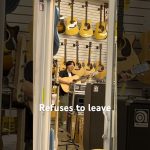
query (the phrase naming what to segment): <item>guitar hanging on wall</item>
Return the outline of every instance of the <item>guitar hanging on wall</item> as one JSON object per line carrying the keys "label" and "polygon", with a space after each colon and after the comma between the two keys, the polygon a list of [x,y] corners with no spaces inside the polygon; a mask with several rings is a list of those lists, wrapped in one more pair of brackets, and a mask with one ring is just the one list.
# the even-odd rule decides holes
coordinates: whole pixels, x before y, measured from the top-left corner
{"label": "guitar hanging on wall", "polygon": [[119,12],[118,19],[119,20],[118,24],[117,28],[118,26],[118,31],[117,36],[118,34],[117,45],[118,46],[117,53],[117,61],[118,59],[117,66],[118,64],[117,69],[118,76],[123,72],[125,72],[129,70],[134,66],[140,63],[138,58],[134,51],[133,50],[131,42],[132,44],[134,40],[134,37],[136,36],[129,35],[131,36],[125,37],[124,32],[123,22],[124,10],[124,1],[119,1],[119,10],[118,8]]}
{"label": "guitar hanging on wall", "polygon": [[106,76],[106,71],[104,65],[102,63],[102,44],[99,44],[99,46],[97,46],[97,50],[99,48],[100,51],[99,56],[99,60],[96,64],[95,69],[96,71],[100,71],[99,72],[95,77],[101,80],[103,80]]}
{"label": "guitar hanging on wall", "polygon": [[95,70],[92,63],[91,62],[91,52],[92,42],[89,42],[89,45],[86,45],[86,48],[89,48],[88,57],[88,61],[85,61],[85,63],[83,65],[85,72],[84,76],[85,75],[88,75],[94,72],[95,72]]}
{"label": "guitar hanging on wall", "polygon": [[60,71],[63,70],[67,69],[66,68],[66,64],[67,54],[67,39],[64,39],[64,44],[63,42],[64,46],[64,57],[60,62],[60,68],[59,66]]}
{"label": "guitar hanging on wall", "polygon": [[[146,31],[148,32],[143,33],[140,39],[140,41],[142,49],[139,54],[139,56],[138,54],[141,63],[149,62],[150,60],[150,31]],[[150,86],[150,70],[147,70],[147,71],[143,73],[138,75],[137,78],[140,82],[147,84],[149,84]]]}
{"label": "guitar hanging on wall", "polygon": [[94,33],[94,37],[98,40],[103,40],[107,38],[106,24],[105,19],[105,5],[104,8],[104,18],[103,16],[104,20],[103,22],[102,19],[102,15],[103,5],[100,5],[100,8],[98,9],[100,12],[100,19],[98,23],[96,23],[96,28]]}
{"label": "guitar hanging on wall", "polygon": [[72,46],[76,46],[76,57],[75,66],[72,72],[74,74],[78,75],[79,76],[83,76],[84,74],[84,69],[79,61],[79,42],[77,41],[75,42],[77,43]]}
{"label": "guitar hanging on wall", "polygon": [[60,18],[59,16],[59,21],[57,25],[58,33],[64,33],[65,31],[64,17],[60,14],[60,4],[61,0],[58,0],[58,2],[59,14]]}
{"label": "guitar hanging on wall", "polygon": [[82,20],[81,25],[81,27],[79,33],[81,37],[91,37],[93,35],[93,31],[91,23],[91,20],[88,20],[88,1],[86,1],[85,4],[86,5],[81,7],[85,7],[85,20]]}
{"label": "guitar hanging on wall", "polygon": [[71,8],[71,17],[68,17],[66,20],[66,29],[65,33],[68,35],[77,35],[79,31],[79,30],[77,22],[77,17],[76,19],[73,15],[73,10],[74,0],[71,0],[71,4],[70,2],[69,4]]}

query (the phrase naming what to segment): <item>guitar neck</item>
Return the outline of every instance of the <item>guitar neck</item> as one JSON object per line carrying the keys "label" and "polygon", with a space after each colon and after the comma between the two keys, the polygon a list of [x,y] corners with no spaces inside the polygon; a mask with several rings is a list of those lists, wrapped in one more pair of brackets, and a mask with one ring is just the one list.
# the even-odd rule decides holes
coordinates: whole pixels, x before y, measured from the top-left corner
{"label": "guitar neck", "polygon": [[89,51],[88,60],[88,65],[90,65],[91,61],[91,47],[89,47]]}
{"label": "guitar neck", "polygon": [[88,2],[86,0],[85,5],[86,9],[85,10],[85,25],[87,25],[88,15],[87,16],[88,10]]}
{"label": "guitar neck", "polygon": [[76,55],[76,63],[80,63],[79,62],[78,56],[79,57],[78,55],[79,49],[77,44]]}
{"label": "guitar neck", "polygon": [[73,7],[74,3],[73,5],[74,1],[72,1],[71,6],[71,23],[73,23]]}
{"label": "guitar neck", "polygon": [[102,5],[100,5],[100,27],[102,24]]}
{"label": "guitar neck", "polygon": [[58,4],[59,12],[59,17],[60,15],[60,0],[58,0]]}
{"label": "guitar neck", "polygon": [[101,62],[101,59],[102,61],[101,56],[102,44],[99,45],[100,50],[99,61],[99,65],[103,64]]}

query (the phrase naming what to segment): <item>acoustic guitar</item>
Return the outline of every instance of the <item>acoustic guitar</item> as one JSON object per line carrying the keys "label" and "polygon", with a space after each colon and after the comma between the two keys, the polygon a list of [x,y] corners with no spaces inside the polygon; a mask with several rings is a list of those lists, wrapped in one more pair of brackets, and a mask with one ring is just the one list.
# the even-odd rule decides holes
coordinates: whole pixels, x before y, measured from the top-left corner
{"label": "acoustic guitar", "polygon": [[118,23],[118,27],[117,25],[118,30],[117,37],[118,38],[117,41],[117,48],[118,46],[117,53],[117,62],[118,60],[117,65],[118,65],[117,67],[117,71],[118,75],[122,73],[124,71],[130,70],[132,67],[138,64],[140,64],[138,57],[133,50],[132,45],[133,42],[135,37],[134,35],[126,36],[124,34],[123,20],[124,12],[124,1],[119,1],[119,10],[118,21],[119,19]]}
{"label": "acoustic guitar", "polygon": [[[139,56],[140,62],[143,63],[149,61],[150,61],[150,31],[146,32],[141,35],[140,41],[142,50],[141,51],[138,56]],[[146,84],[150,84],[150,70],[147,70],[149,71],[142,73],[144,74],[139,74],[137,77],[137,79],[141,82]]]}
{"label": "acoustic guitar", "polygon": [[100,8],[98,9],[100,12],[100,19],[98,23],[96,23],[96,28],[94,33],[94,37],[98,40],[102,40],[107,38],[106,24],[105,19],[105,5],[104,8],[104,21],[102,21],[102,15],[103,5],[100,5]]}
{"label": "acoustic guitar", "polygon": [[[80,77],[77,75],[75,75],[71,77],[63,77],[62,81],[63,79],[63,81],[67,81],[75,83],[82,83],[80,81],[84,79],[88,79],[90,76],[94,76],[97,75],[98,71],[97,71],[95,72],[94,72],[82,77]],[[69,91],[69,86],[71,85],[68,84],[60,83],[60,85],[64,92],[68,93]]]}
{"label": "acoustic guitar", "polygon": [[72,72],[74,74],[79,76],[83,76],[84,74],[84,68],[83,68],[81,63],[79,61],[79,42],[77,41],[75,42],[77,43],[72,46],[76,46],[76,57],[75,66]]}
{"label": "acoustic guitar", "polygon": [[6,23],[5,25],[4,40],[4,49],[3,64],[3,73],[6,77],[7,76],[10,70],[13,66],[15,60],[14,60],[15,58],[13,57],[13,53],[16,49],[17,43],[17,38],[19,31],[19,27],[17,26],[12,27],[10,26]]}
{"label": "acoustic guitar", "polygon": [[77,35],[79,31],[78,25],[77,22],[77,17],[76,19],[73,15],[73,10],[74,0],[71,0],[71,3],[69,4],[71,8],[71,17],[68,17],[66,20],[66,29],[65,33],[68,35]]}
{"label": "acoustic guitar", "polygon": [[[85,20],[82,20],[81,25],[81,27],[79,33],[81,37],[91,37],[93,35],[93,31],[91,23],[91,20],[88,20],[88,13],[87,15],[88,11],[88,1],[86,1],[85,4]],[[84,7],[83,5],[82,7]]]}
{"label": "acoustic guitar", "polygon": [[64,18],[60,13],[60,4],[61,0],[58,0],[58,4],[59,12],[59,17],[60,15],[59,21],[57,25],[58,33],[64,33],[65,31],[65,27]]}
{"label": "acoustic guitar", "polygon": [[59,64],[60,68],[59,66],[60,71],[63,70],[67,69],[66,68],[66,64],[67,54],[67,39],[64,39],[64,58],[60,60],[60,66]]}
{"label": "acoustic guitar", "polygon": [[85,71],[84,75],[88,75],[94,72],[95,72],[95,70],[92,63],[91,62],[91,50],[92,42],[89,42],[89,45],[86,45],[86,48],[89,48],[88,57],[88,61],[84,61],[86,62],[82,64],[83,67]]}
{"label": "acoustic guitar", "polygon": [[103,64],[102,63],[102,53],[101,55],[102,48],[102,44],[98,44],[100,45],[96,48],[99,48],[100,51],[99,56],[99,60],[96,64],[95,69],[96,71],[100,71],[99,72],[95,77],[101,80],[103,80],[106,76],[106,71]]}

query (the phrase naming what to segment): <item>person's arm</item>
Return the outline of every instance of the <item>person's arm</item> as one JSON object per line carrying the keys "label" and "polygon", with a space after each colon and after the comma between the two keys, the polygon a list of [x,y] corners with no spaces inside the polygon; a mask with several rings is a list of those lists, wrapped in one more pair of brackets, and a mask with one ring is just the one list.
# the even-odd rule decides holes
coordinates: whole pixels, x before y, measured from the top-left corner
{"label": "person's arm", "polygon": [[65,84],[70,84],[72,82],[70,82],[66,80],[65,81],[63,77],[59,77],[58,79],[60,83]]}

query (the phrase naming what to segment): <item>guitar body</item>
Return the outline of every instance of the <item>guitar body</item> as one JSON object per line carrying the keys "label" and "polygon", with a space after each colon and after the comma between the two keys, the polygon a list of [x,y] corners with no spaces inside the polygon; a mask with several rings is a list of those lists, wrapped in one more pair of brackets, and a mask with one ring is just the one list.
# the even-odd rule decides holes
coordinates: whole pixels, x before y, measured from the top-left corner
{"label": "guitar body", "polygon": [[[142,49],[139,55],[138,54],[141,63],[143,63],[147,61],[150,61],[150,31],[148,32],[143,33],[140,40]],[[137,76],[137,79],[143,83],[145,84],[149,84],[150,86],[150,71],[149,71],[142,73],[143,74]]]}
{"label": "guitar body", "polygon": [[72,72],[72,73],[81,77],[82,76],[85,74],[85,71],[83,67],[81,67],[81,65],[76,64],[76,66],[75,66],[73,71]]}
{"label": "guitar body", "polygon": [[73,23],[71,23],[71,17],[68,17],[66,20],[66,29],[65,33],[68,35],[72,35],[70,36],[75,35],[77,35],[79,33],[79,29],[77,23],[77,18],[73,17]]}
{"label": "guitar body", "polygon": [[91,63],[89,64],[88,64],[87,60],[84,64],[84,76],[91,74],[95,72],[95,69]]}
{"label": "guitar body", "polygon": [[104,80],[106,76],[107,73],[106,70],[102,70],[104,71],[101,71],[95,76],[97,79]]}
{"label": "guitar body", "polygon": [[81,26],[79,33],[81,37],[91,37],[93,34],[93,30],[91,24],[91,20],[87,20],[87,25],[85,25],[85,20],[83,20],[82,19]]}
{"label": "guitar body", "polygon": [[101,28],[100,26],[100,22],[99,22],[97,23],[96,24],[96,28],[94,33],[94,37],[98,40],[103,40],[107,38],[107,32],[105,26],[106,28],[106,23],[104,22],[101,23]]}
{"label": "guitar body", "polygon": [[[131,69],[134,65],[140,64],[138,57],[133,50],[131,43],[133,43],[134,39],[134,36],[129,36],[131,37],[125,38],[123,40],[124,43],[123,44],[122,42],[120,47],[118,47],[118,53],[117,51],[118,56],[117,69],[117,73],[120,74],[123,72],[127,72],[126,71]],[[129,79],[131,79],[135,77],[133,74],[132,78]]]}
{"label": "guitar body", "polygon": [[65,27],[64,20],[59,20],[58,24],[57,25],[58,33],[64,33],[65,31]]}
{"label": "guitar body", "polygon": [[96,75],[95,76],[96,78],[101,80],[105,79],[107,71],[106,73],[106,71],[103,66],[104,65],[100,65],[100,62],[97,62],[95,70],[96,71],[100,72]]}
{"label": "guitar body", "polygon": [[[71,77],[63,77],[63,79],[64,81],[73,82],[73,80],[78,80],[79,78],[79,76],[75,75]],[[68,84],[64,84],[62,83],[60,84],[62,89],[63,89],[64,92],[68,93],[69,91],[69,85]]]}

